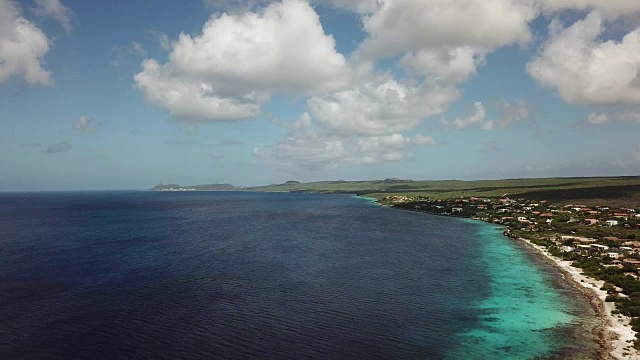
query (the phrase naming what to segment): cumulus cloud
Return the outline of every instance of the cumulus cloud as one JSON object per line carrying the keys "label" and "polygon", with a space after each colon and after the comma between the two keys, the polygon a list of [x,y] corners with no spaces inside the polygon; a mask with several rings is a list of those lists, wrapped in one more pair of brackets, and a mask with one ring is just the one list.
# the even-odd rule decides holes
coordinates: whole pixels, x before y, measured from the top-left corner
{"label": "cumulus cloud", "polygon": [[624,15],[628,15],[640,12],[640,2],[627,0],[566,0],[540,0],[539,4],[544,13],[552,13],[567,10],[580,10],[587,11],[596,10],[603,14],[609,19],[613,19]]}
{"label": "cumulus cloud", "polygon": [[414,137],[413,142],[414,143],[420,145],[429,145],[433,146],[440,145],[440,143],[431,136],[426,136],[419,134]]}
{"label": "cumulus cloud", "polygon": [[86,133],[90,133],[98,131],[102,126],[99,124],[95,124],[93,120],[87,115],[82,115],[77,118],[74,123],[73,126],[74,129],[80,132]]}
{"label": "cumulus cloud", "polygon": [[623,37],[622,41],[604,41],[599,38],[605,29],[602,17],[598,12],[592,12],[584,20],[580,20],[564,30],[556,20],[550,26],[550,35],[537,57],[527,65],[527,72],[541,84],[555,90],[568,104],[640,104],[640,29],[636,29]]}
{"label": "cumulus cloud", "polygon": [[473,48],[468,46],[460,46],[460,47],[437,49],[425,49],[407,52],[400,61],[400,65],[414,74],[422,75],[427,74],[432,76],[437,80],[454,83],[464,81],[477,72],[477,65],[484,61],[485,52]]}
{"label": "cumulus cloud", "polygon": [[310,115],[306,112],[304,112],[300,117],[300,119],[292,124],[292,128],[295,129],[305,128],[309,128],[311,125],[312,120]]}
{"label": "cumulus cloud", "polygon": [[71,30],[71,17],[72,13],[70,9],[66,6],[61,3],[60,0],[35,0],[35,7],[33,10],[37,16],[50,18],[58,22],[67,32]]}
{"label": "cumulus cloud", "polygon": [[349,70],[345,57],[336,51],[333,37],[325,34],[317,14],[309,4],[300,0],[285,0],[281,3],[273,3],[258,12],[251,12],[235,15],[225,14],[212,16],[203,27],[201,34],[193,36],[182,33],[173,44],[168,63],[162,64],[152,59],[143,62],[143,71],[135,75],[135,83],[143,92],[147,100],[164,108],[177,118],[196,121],[232,120],[252,117],[258,114],[261,106],[276,92],[298,95],[319,93],[344,87],[349,78]]}
{"label": "cumulus cloud", "polygon": [[11,0],[0,0],[0,83],[16,76],[22,77],[29,85],[48,85],[52,83],[51,73],[43,68],[43,58],[49,51],[49,40],[43,31],[22,16],[20,8]]}
{"label": "cumulus cloud", "polygon": [[309,113],[316,120],[330,131],[343,134],[354,134],[376,136],[401,132],[415,127],[423,118],[442,113],[451,102],[457,98],[458,93],[455,88],[426,83],[415,85],[400,82],[388,74],[384,74],[352,88],[322,97],[313,97],[308,100]]}
{"label": "cumulus cloud", "polygon": [[321,172],[343,166],[358,164],[376,164],[385,162],[400,161],[412,156],[411,139],[400,134],[393,134],[378,136],[343,136],[326,132],[321,129],[311,127],[290,130],[286,137],[273,146],[262,148],[254,148],[254,155],[263,162],[272,165],[285,172],[305,174],[312,172]]}
{"label": "cumulus cloud", "polygon": [[70,143],[66,141],[62,142],[60,142],[53,144],[49,145],[45,151],[47,153],[53,154],[54,153],[69,152],[72,148],[72,147]]}
{"label": "cumulus cloud", "polygon": [[333,136],[326,136],[314,129],[306,129],[302,131],[290,132],[287,136],[272,147],[262,148],[254,148],[254,156],[268,164],[273,165],[282,170],[291,173],[301,173],[321,171],[331,168],[335,168],[343,162],[348,155],[343,139]]}
{"label": "cumulus cloud", "polygon": [[[430,49],[463,47],[467,46],[476,49],[490,49],[518,42],[525,43],[531,39],[529,24],[538,14],[529,1],[495,0],[474,1],[460,0],[380,0],[380,6],[371,14],[363,18],[364,28],[370,35],[359,48],[359,55],[366,57],[385,57],[419,49]],[[461,26],[461,24],[473,24],[473,26]]]}
{"label": "cumulus cloud", "polygon": [[374,164],[385,161],[400,161],[405,159],[412,155],[412,153],[409,147],[410,139],[400,134],[390,134],[392,135],[366,137],[360,138],[357,142],[357,151],[350,156],[347,160],[357,163]]}

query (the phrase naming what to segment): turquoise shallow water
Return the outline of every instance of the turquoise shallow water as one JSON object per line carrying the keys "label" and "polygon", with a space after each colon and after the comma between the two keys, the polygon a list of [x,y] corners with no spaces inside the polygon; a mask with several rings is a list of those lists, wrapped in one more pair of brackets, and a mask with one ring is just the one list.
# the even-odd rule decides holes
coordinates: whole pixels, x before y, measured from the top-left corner
{"label": "turquoise shallow water", "polygon": [[474,328],[457,335],[457,345],[448,355],[448,359],[525,359],[544,358],[562,350],[564,345],[555,334],[553,330],[572,325],[575,321],[571,301],[562,291],[554,287],[548,273],[510,239],[502,235],[502,231],[490,224],[475,222],[478,229],[473,240],[481,242],[480,248],[482,261],[490,282],[490,296],[478,302],[475,307],[481,311],[480,320]]}
{"label": "turquoise shallow water", "polygon": [[575,289],[558,280],[554,269],[488,224],[374,206],[353,196],[282,193],[166,192],[94,192],[86,193],[0,193],[0,359],[175,359],[179,358],[202,359],[522,359],[543,357],[593,359],[593,351],[584,352],[592,343],[588,309]]}

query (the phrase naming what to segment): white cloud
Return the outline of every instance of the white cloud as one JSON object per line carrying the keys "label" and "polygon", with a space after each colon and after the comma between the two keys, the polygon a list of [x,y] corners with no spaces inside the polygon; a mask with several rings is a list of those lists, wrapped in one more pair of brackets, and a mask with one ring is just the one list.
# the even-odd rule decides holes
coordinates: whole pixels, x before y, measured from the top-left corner
{"label": "white cloud", "polygon": [[627,110],[616,112],[596,113],[592,113],[588,115],[587,122],[593,125],[604,125],[616,122],[640,122],[640,111],[627,109]]}
{"label": "white cloud", "polygon": [[34,13],[38,16],[51,18],[56,21],[68,32],[71,28],[71,16],[72,12],[69,8],[61,3],[60,0],[35,0],[35,8],[33,9]]}
{"label": "white cloud", "polygon": [[473,1],[463,0],[380,0],[380,5],[373,14],[363,17],[364,28],[370,35],[359,48],[360,55],[369,58],[385,57],[419,49],[431,49],[452,48],[468,46],[478,49],[488,50],[518,42],[527,43],[531,37],[529,23],[538,15],[530,1],[494,0]]}
{"label": "white cloud", "polygon": [[294,129],[309,128],[311,125],[312,120],[310,115],[306,112],[304,112],[300,117],[300,119],[294,123],[293,122],[292,128]]}
{"label": "white cloud", "polygon": [[45,151],[47,153],[51,153],[49,154],[56,153],[67,152],[71,150],[72,148],[71,144],[69,142],[65,141],[64,142],[60,142],[53,144],[49,145]]}
{"label": "white cloud", "polygon": [[249,93],[245,98],[238,98],[224,97],[216,94],[209,84],[188,78],[177,76],[168,68],[161,66],[156,60],[144,60],[143,65],[143,71],[135,75],[136,86],[142,90],[147,101],[162,107],[176,118],[188,121],[207,121],[245,119],[258,115],[260,106],[269,98],[264,96],[260,98]]}
{"label": "white cloud", "polygon": [[466,80],[472,75],[476,73],[476,66],[484,61],[484,52],[472,48],[468,46],[460,46],[460,47],[440,49],[427,49],[407,52],[400,61],[400,65],[407,69],[412,73],[421,75],[426,74],[432,75],[435,79],[455,83]]}
{"label": "white cloud", "polygon": [[400,161],[405,159],[412,155],[412,153],[409,147],[410,139],[400,134],[390,134],[392,135],[364,137],[357,140],[357,151],[350,153],[350,156],[347,160],[354,163],[375,164],[385,161]]}
{"label": "white cloud", "polygon": [[93,120],[87,115],[82,115],[77,118],[73,125],[74,129],[80,132],[86,133],[90,133],[98,131],[101,127],[101,125],[99,124],[94,124]]}
{"label": "white cloud", "polygon": [[588,116],[588,122],[591,124],[597,125],[601,125],[609,123],[611,120],[609,115],[605,113],[590,113]]}
{"label": "white cloud", "polygon": [[620,16],[633,14],[640,11],[640,2],[632,0],[541,0],[539,3],[542,9],[546,13],[550,13],[568,10],[588,10],[586,11],[596,10],[603,14],[609,19],[613,19]]}
{"label": "white cloud", "polygon": [[480,128],[486,130],[505,129],[516,123],[526,120],[530,115],[530,109],[528,103],[519,99],[512,102],[502,101],[498,106],[502,114],[498,120],[493,120],[487,119],[486,110],[482,102],[474,102],[474,112],[465,117],[459,117],[452,121],[443,120],[445,124],[456,129],[473,128]]}
{"label": "white cloud", "polygon": [[348,154],[347,150],[344,147],[343,140],[336,137],[327,137],[320,133],[314,129],[304,129],[306,130],[292,132],[285,138],[272,147],[266,148],[254,148],[254,155],[262,161],[268,164],[273,165],[282,170],[291,173],[301,173],[321,171],[331,168],[335,168],[344,161]]}
{"label": "white cloud", "polygon": [[527,67],[528,73],[542,85],[555,89],[568,104],[640,104],[640,29],[630,32],[619,42],[611,40],[605,41],[598,39],[604,30],[602,17],[596,12],[592,12],[583,20],[578,21],[568,28],[564,29],[555,20],[550,27],[551,31],[549,38],[538,55]]}
{"label": "white cloud", "polygon": [[49,52],[49,41],[46,35],[36,26],[22,16],[19,8],[10,0],[0,0],[0,82],[5,81],[14,76],[20,76],[31,85],[48,85],[52,83],[51,73],[43,68],[43,57]]}
{"label": "white cloud", "polygon": [[458,94],[456,88],[439,86],[434,84],[424,83],[417,86],[406,83],[401,83],[388,74],[383,74],[351,89],[337,92],[323,97],[313,97],[308,100],[309,114],[329,131],[342,134],[356,134],[370,136],[376,136],[401,132],[415,127],[423,118],[442,113],[451,102],[457,98]]}
{"label": "white cloud", "polygon": [[439,145],[441,144],[431,136],[426,136],[419,134],[414,137],[413,142],[414,143],[420,145],[430,145],[434,146]]}
{"label": "white cloud", "polygon": [[486,119],[486,113],[484,105],[480,102],[475,102],[474,105],[475,111],[467,117],[459,118],[449,122],[445,121],[446,124],[453,127],[457,129],[461,129],[471,127],[476,127],[481,128],[487,130],[492,130],[495,124],[494,121]]}
{"label": "white cloud", "polygon": [[148,100],[168,110],[172,115],[190,120],[230,120],[251,117],[259,113],[260,106],[275,92],[298,95],[305,94],[315,94],[342,88],[348,83],[350,77],[346,59],[336,51],[334,38],[324,33],[317,14],[308,4],[300,0],[285,0],[281,3],[273,3],[257,13],[251,12],[238,15],[224,14],[212,17],[203,27],[201,34],[194,36],[180,34],[179,39],[173,43],[168,63],[160,64],[155,60],[143,61],[143,70],[135,76],[136,85],[142,90]]}
{"label": "white cloud", "polygon": [[376,164],[386,162],[400,161],[406,159],[412,155],[411,140],[400,134],[394,134],[379,136],[351,136],[347,137],[324,132],[315,128],[306,128],[291,130],[288,135],[274,146],[263,148],[254,148],[254,154],[260,161],[272,165],[285,172],[292,173],[307,174],[311,172],[322,172],[342,166],[357,164]]}

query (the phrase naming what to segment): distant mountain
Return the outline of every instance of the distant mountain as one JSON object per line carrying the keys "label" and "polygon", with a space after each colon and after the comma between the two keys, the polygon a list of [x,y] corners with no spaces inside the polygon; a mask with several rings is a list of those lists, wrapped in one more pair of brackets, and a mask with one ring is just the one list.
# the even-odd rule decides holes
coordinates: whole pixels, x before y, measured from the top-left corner
{"label": "distant mountain", "polygon": [[159,184],[150,189],[154,191],[159,191],[173,189],[177,189],[181,188],[181,186],[176,184]]}

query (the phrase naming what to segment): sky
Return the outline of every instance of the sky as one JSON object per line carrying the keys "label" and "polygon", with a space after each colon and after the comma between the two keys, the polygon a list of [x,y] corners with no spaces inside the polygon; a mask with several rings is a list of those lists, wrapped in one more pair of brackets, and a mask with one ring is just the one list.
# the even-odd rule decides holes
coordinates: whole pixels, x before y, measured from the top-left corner
{"label": "sky", "polygon": [[392,178],[469,180],[531,177],[640,175],[640,0],[229,0],[168,1],[0,0],[0,191],[144,189],[163,182],[184,185],[223,183],[248,186],[290,181],[361,180]]}

